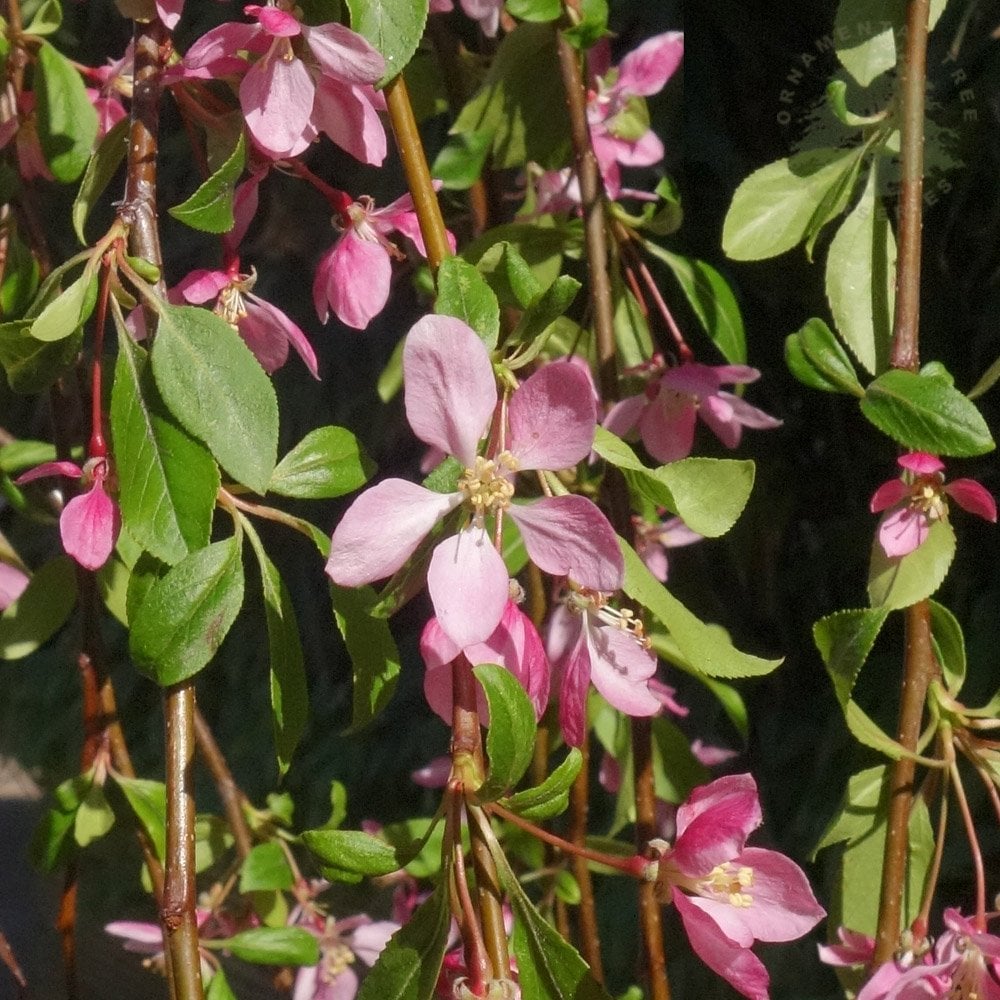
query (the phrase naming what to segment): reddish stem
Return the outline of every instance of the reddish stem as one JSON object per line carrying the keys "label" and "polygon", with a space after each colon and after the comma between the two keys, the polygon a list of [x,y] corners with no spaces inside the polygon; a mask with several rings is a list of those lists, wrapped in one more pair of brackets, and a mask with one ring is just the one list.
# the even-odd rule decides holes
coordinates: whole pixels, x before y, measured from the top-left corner
{"label": "reddish stem", "polygon": [[283,161],[291,172],[305,180],[324,196],[332,211],[342,220],[345,226],[351,224],[347,213],[354,200],[349,194],[328,184],[316,175],[297,159]]}

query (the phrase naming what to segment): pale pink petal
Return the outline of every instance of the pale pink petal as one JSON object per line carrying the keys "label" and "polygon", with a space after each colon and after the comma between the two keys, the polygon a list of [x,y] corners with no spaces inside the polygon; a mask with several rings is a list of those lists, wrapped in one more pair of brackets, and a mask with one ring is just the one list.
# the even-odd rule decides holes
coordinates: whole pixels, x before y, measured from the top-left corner
{"label": "pale pink petal", "polygon": [[748,403],[736,395],[724,391],[720,391],[711,398],[724,400],[732,414],[732,419],[742,426],[754,429],[771,429],[782,426],[783,421],[770,415]]}
{"label": "pale pink petal", "polygon": [[216,270],[197,269],[191,272],[175,285],[172,291],[182,297],[185,302],[199,305],[213,299],[224,289],[232,283],[231,277],[222,271]]}
{"label": "pale pink petal", "polygon": [[577,367],[567,362],[553,362],[535,371],[511,396],[508,409],[509,431],[508,448],[516,458],[521,470],[556,470],[574,466],[589,455],[593,442],[596,424],[596,407],[588,379]]}
{"label": "pale pink petal", "polygon": [[303,25],[302,30],[310,49],[323,73],[351,83],[374,83],[386,72],[385,62],[381,54],[362,36],[339,24],[329,23],[311,27]]}
{"label": "pale pink petal", "polygon": [[374,921],[359,926],[355,929],[350,938],[350,948],[358,958],[368,966],[372,966],[394,933],[400,929],[400,925],[391,921]]}
{"label": "pale pink petal", "polygon": [[866,935],[841,926],[837,928],[838,944],[822,945],[818,946],[820,960],[825,964],[837,967],[847,967],[861,965],[867,965],[871,960],[874,954],[875,940]]}
{"label": "pale pink petal", "polygon": [[609,410],[602,423],[605,429],[623,438],[637,423],[650,402],[644,394],[638,394],[624,399],[614,404]]}
{"label": "pale pink petal", "polygon": [[162,951],[163,945],[163,933],[160,925],[146,922],[128,921],[114,921],[104,926],[105,932],[123,938],[128,942],[137,946],[137,950],[148,951],[152,953]]}
{"label": "pale pink petal", "polygon": [[667,519],[662,523],[659,530],[654,536],[661,545],[667,548],[685,547],[703,540],[703,536],[689,528],[680,517],[676,516]]}
{"label": "pale pink petal", "polygon": [[[245,295],[246,303],[246,315],[239,323],[239,331],[269,373],[284,363],[288,346],[292,346],[302,359],[311,375],[318,379],[318,363],[311,345],[301,330],[287,315],[272,304],[251,293]],[[273,368],[269,368],[250,342],[255,339],[259,343],[266,338],[276,346],[272,349],[275,354],[283,352],[281,362]]]}
{"label": "pale pink petal", "polygon": [[689,456],[693,447],[697,408],[695,399],[690,395],[676,392],[662,384],[656,400],[643,411],[639,421],[639,430],[643,443],[650,454],[659,462],[667,463]]}
{"label": "pale pink petal", "polygon": [[184,0],[156,0],[156,7],[157,13],[160,19],[167,28],[172,31],[176,26],[180,18],[182,10],[184,4]]}
{"label": "pale pink petal", "polygon": [[503,4],[503,0],[461,0],[461,6],[466,15],[479,22],[481,29],[487,37],[495,37],[499,26],[499,18],[500,10]]}
{"label": "pale pink petal", "polygon": [[233,199],[234,228],[227,234],[225,238],[234,250],[240,246],[257,212],[259,201],[259,193],[260,185],[266,174],[267,170],[257,170],[248,178],[236,186]]}
{"label": "pale pink petal", "polygon": [[262,150],[277,158],[293,156],[305,150],[308,144],[303,138],[312,112],[315,88],[312,78],[301,59],[265,58],[253,65],[245,75],[239,89],[240,101],[248,127]]}
{"label": "pale pink petal", "polygon": [[[685,717],[689,715],[690,709],[677,701],[677,692],[675,688],[660,681],[654,677],[650,677],[647,683],[648,689],[658,702],[661,708],[679,717]],[[692,754],[703,763],[706,762],[699,757],[695,744],[701,744],[700,740],[696,739],[691,744]],[[737,756],[733,751],[723,751],[728,755],[721,758],[723,761],[731,756]]]}
{"label": "pale pink petal", "polygon": [[432,616],[427,622],[421,634],[419,645],[421,654],[428,669],[434,669],[451,663],[462,651],[461,647],[447,635],[436,618]]}
{"label": "pale pink petal", "polygon": [[267,7],[260,5],[248,5],[243,8],[246,14],[257,18],[262,28],[270,35],[276,37],[294,37],[302,33],[304,27],[292,14],[274,7]]}
{"label": "pale pink petal", "polygon": [[[231,62],[238,51],[248,51],[265,52],[270,42],[257,24],[229,22],[208,31],[193,43],[185,54],[183,62],[191,77],[200,75],[189,72],[205,69],[211,77],[218,73],[217,63],[222,62],[225,67],[222,72],[229,72],[231,68],[226,63]],[[245,60],[236,60],[238,65],[245,66]]]}
{"label": "pale pink petal", "polygon": [[714,767],[732,760],[740,755],[739,751],[704,743],[699,737],[691,742],[691,751],[693,756],[706,767]]}
{"label": "pale pink petal", "polygon": [[314,996],[313,1000],[355,1000],[359,987],[359,979],[357,973],[348,965],[327,981],[322,983]]}
{"label": "pale pink petal", "polygon": [[561,670],[559,713],[560,725],[567,745],[579,747],[583,742],[587,727],[587,714],[586,707],[591,671],[590,655],[581,618],[577,615],[572,615],[578,630],[576,639],[568,654],[562,659]]}
{"label": "pale pink petal", "polygon": [[636,141],[629,141],[614,137],[616,158],[621,165],[632,167],[643,167],[658,163],[665,155],[663,143],[653,131],[648,131]]}
{"label": "pale pink petal", "polygon": [[597,627],[584,627],[590,654],[590,680],[601,695],[614,707],[628,715],[644,717],[658,714],[662,704],[648,689],[646,682],[656,672],[656,659],[649,651],[643,648],[633,636],[610,625],[602,625]]}
{"label": "pale pink petal", "polygon": [[620,64],[615,89],[625,94],[648,96],[658,93],[677,69],[683,56],[684,42],[683,33],[674,31],[651,37],[637,48],[625,55]]}
{"label": "pale pink petal", "polygon": [[317,268],[313,286],[314,303],[321,322],[326,322],[331,308],[340,321],[355,329],[365,329],[372,318],[380,313],[388,299],[391,280],[391,265],[388,253],[380,244],[359,238],[353,228],[346,231],[321,260]]}
{"label": "pale pink petal", "polygon": [[558,668],[562,661],[581,638],[582,624],[582,615],[570,611],[564,604],[560,603],[555,607],[550,616],[545,631],[545,650],[553,666]]}
{"label": "pale pink petal", "polygon": [[686,933],[694,951],[712,970],[725,979],[743,996],[751,1000],[769,1000],[769,976],[766,969],[753,953],[727,937],[710,916],[702,911],[694,901],[675,888],[672,892],[673,901],[681,918]]}
{"label": "pale pink petal", "polygon": [[927,475],[943,471],[944,465],[939,458],[928,453],[918,451],[905,454],[897,458],[897,463],[905,469],[919,475]]}
{"label": "pale pink petal", "polygon": [[669,564],[667,554],[664,548],[660,545],[648,542],[641,543],[637,542],[637,552],[648,569],[657,579],[664,583],[668,580],[669,572]]}
{"label": "pale pink petal", "polygon": [[693,790],[686,802],[679,807],[677,817],[678,836],[673,851],[673,857],[680,870],[689,876],[700,877],[707,875],[716,865],[732,860],[741,852],[747,836],[763,822],[756,785],[750,774],[724,776]]}
{"label": "pale pink petal", "polygon": [[106,562],[114,547],[120,528],[120,514],[118,506],[106,493],[100,480],[96,479],[90,490],[71,499],[64,508],[60,517],[60,533],[65,551],[86,569],[97,570]]}
{"label": "pale pink petal", "polygon": [[711,429],[722,443],[729,448],[734,448],[738,446],[742,435],[742,427],[735,417],[734,408],[722,392],[702,398],[698,412],[702,419]]}
{"label": "pale pink petal", "polygon": [[403,353],[405,404],[408,421],[415,434],[425,443],[439,447],[469,467],[473,465],[479,440],[486,431],[497,402],[496,380],[486,347],[470,327],[461,320],[449,316],[428,315],[419,320],[408,334]]}
{"label": "pale pink petal", "polygon": [[26,588],[31,579],[19,569],[7,563],[0,562],[0,611],[6,608],[17,600]]}
{"label": "pale pink petal", "polygon": [[305,966],[299,968],[296,974],[292,996],[292,1000],[315,1000],[318,988],[323,988],[319,981],[319,966]]}
{"label": "pale pink petal", "polygon": [[503,559],[497,552],[485,530],[473,526],[443,540],[434,550],[427,573],[427,587],[440,625],[451,639],[463,648],[488,638],[495,630],[502,616],[508,598],[509,578]]}
{"label": "pale pink petal", "polygon": [[73,462],[67,461],[55,461],[42,464],[23,473],[14,480],[15,484],[21,485],[40,478],[55,476],[62,476],[73,479],[80,479],[83,474],[83,470]]}
{"label": "pale pink petal", "polygon": [[945,492],[963,509],[993,523],[997,522],[997,508],[995,498],[979,483],[971,479],[964,478],[953,481],[945,488]]}
{"label": "pale pink petal", "polygon": [[368,86],[342,83],[329,77],[321,77],[317,86],[315,103],[312,110],[311,121],[313,127],[329,136],[331,140],[360,162],[376,166],[381,165],[386,155],[387,143],[385,131],[377,109],[372,88]]}
{"label": "pale pink petal", "polygon": [[588,499],[577,495],[543,497],[526,505],[512,505],[507,511],[519,527],[525,547],[532,561],[542,570],[555,576],[567,576],[582,586],[608,593],[620,589],[624,578],[624,563],[615,533],[601,511]]}
{"label": "pale pink petal", "polygon": [[453,0],[430,0],[429,9],[429,13],[446,13],[453,10]]}
{"label": "pale pink petal", "polygon": [[439,494],[404,480],[388,479],[367,490],[355,499],[334,531],[326,571],[333,581],[343,586],[356,586],[389,577],[403,565],[438,520],[462,502],[463,494]]}
{"label": "pale pink petal", "polygon": [[872,513],[878,513],[896,505],[909,495],[909,486],[900,479],[896,478],[885,482],[876,490],[870,501],[870,509]]}
{"label": "pale pink petal", "polygon": [[908,507],[903,507],[883,517],[878,530],[879,541],[886,555],[890,558],[902,557],[914,551],[924,542],[929,532],[930,525],[926,514]]}
{"label": "pale pink petal", "polygon": [[[417,215],[414,209],[411,196],[407,194],[383,208],[374,210],[370,217],[372,222],[380,232],[387,233],[394,230],[409,238],[415,245],[420,255],[426,257],[426,249]],[[450,249],[454,253],[457,245],[454,236],[450,230],[446,230],[446,236]],[[441,187],[441,181],[434,181],[435,191]]]}

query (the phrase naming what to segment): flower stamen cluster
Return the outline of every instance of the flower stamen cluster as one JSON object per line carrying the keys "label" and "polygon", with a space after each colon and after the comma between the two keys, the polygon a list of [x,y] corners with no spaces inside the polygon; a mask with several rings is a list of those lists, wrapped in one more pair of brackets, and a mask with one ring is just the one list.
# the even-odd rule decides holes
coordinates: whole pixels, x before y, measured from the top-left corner
{"label": "flower stamen cluster", "polygon": [[492,459],[476,456],[473,467],[466,467],[458,483],[458,489],[465,494],[474,511],[473,519],[477,527],[482,527],[486,513],[504,511],[509,507],[514,493],[514,483],[500,471],[505,467],[512,472],[516,469],[517,461],[506,451]]}
{"label": "flower stamen cluster", "polygon": [[645,634],[644,625],[641,619],[629,608],[618,609],[609,605],[607,595],[584,588],[572,588],[562,600],[568,609],[575,614],[591,613],[603,623],[627,634],[633,638],[643,650],[651,649],[651,641]]}

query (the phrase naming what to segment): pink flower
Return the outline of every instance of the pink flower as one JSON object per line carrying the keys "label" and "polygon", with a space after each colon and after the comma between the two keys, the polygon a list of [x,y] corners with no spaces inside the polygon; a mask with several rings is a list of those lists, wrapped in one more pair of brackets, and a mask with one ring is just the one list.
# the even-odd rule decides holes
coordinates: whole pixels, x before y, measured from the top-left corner
{"label": "pink flower", "polygon": [[[451,662],[463,653],[472,666],[487,663],[503,666],[515,676],[528,695],[534,707],[536,719],[540,719],[548,702],[550,668],[541,639],[533,623],[509,598],[500,621],[493,633],[484,642],[471,644],[461,648],[449,637],[435,617],[428,620],[420,639],[420,649],[427,668],[424,681],[424,691],[429,705],[446,723],[451,724],[453,702]],[[486,723],[488,719],[488,707],[480,688],[478,701],[479,717]]]}
{"label": "pink flower", "polygon": [[88,87],[86,92],[98,116],[98,140],[104,137],[114,125],[126,117],[127,112],[122,102],[122,96],[132,97],[134,64],[133,47],[130,43],[122,59],[109,61],[106,65],[95,68],[85,68],[81,71],[90,78],[98,82],[99,88]]}
{"label": "pink flower", "polygon": [[755,941],[790,941],[808,932],[826,914],[815,899],[803,872],[792,861],[777,852],[744,846],[747,836],[763,822],[756,784],[750,774],[726,776],[695,789],[676,813],[677,835],[672,847],[661,841],[652,844],[662,850],[657,878],[660,892],[675,904],[692,946],[701,959],[749,1000],[768,1000],[769,976],[764,966],[749,949]]}
{"label": "pink flower", "polygon": [[[404,255],[386,236],[394,230],[411,239],[422,257],[427,255],[411,196],[406,194],[383,208],[375,208],[373,200],[366,196],[351,204],[339,218],[344,232],[319,262],[313,285],[313,301],[321,322],[326,323],[331,309],[345,325],[364,330],[372,318],[384,308],[390,292],[391,258],[404,259]],[[449,241],[454,251],[454,239],[449,232]]]}
{"label": "pink flower", "polygon": [[[468,17],[478,22],[485,35],[492,38],[496,36],[499,25],[499,17],[503,4],[503,0],[460,0],[460,4],[463,11]],[[454,9],[453,0],[430,0],[429,13],[447,13]]]}
{"label": "pink flower", "polygon": [[234,261],[226,271],[197,270],[192,272],[170,291],[172,299],[179,297],[190,303],[199,305],[215,298],[214,311],[236,330],[267,372],[272,373],[286,363],[290,345],[297,352],[314,378],[318,378],[318,363],[312,348],[301,329],[283,312],[251,292],[256,280],[256,271],[252,269],[250,274],[239,274],[239,261]]}
{"label": "pink flower", "polygon": [[899,457],[896,461],[904,470],[900,477],[883,483],[871,498],[870,509],[875,513],[893,509],[881,519],[878,532],[880,544],[888,558],[902,557],[914,551],[926,540],[932,522],[947,518],[948,508],[945,495],[950,496],[960,507],[993,523],[998,519],[995,499],[983,486],[974,480],[963,478],[944,486],[943,463],[936,457],[923,452],[912,452]]}
{"label": "pink flower", "polygon": [[551,616],[547,636],[547,650],[552,663],[561,675],[559,718],[567,744],[580,746],[586,729],[586,701],[590,683],[614,707],[631,716],[653,716],[662,708],[661,700],[650,690],[649,683],[656,670],[656,658],[648,651],[648,640],[643,639],[641,623],[627,613],[613,611],[599,594],[570,591],[564,604],[559,605]]}
{"label": "pink flower", "polygon": [[13,603],[17,601],[26,588],[31,579],[26,574],[16,567],[4,562],[0,562],[0,611],[4,610]]}
{"label": "pink flower", "polygon": [[709,366],[693,362],[684,362],[677,367],[663,368],[662,359],[655,358],[648,367],[655,373],[644,393],[624,399],[612,407],[604,421],[604,427],[621,436],[637,426],[646,449],[656,460],[665,463],[688,457],[693,447],[696,420],[699,415],[727,448],[734,448],[740,443],[743,427],[766,429],[781,426],[782,422],[745,402],[742,398],[721,389],[722,384],[749,384],[761,377],[759,370],[743,365]]}
{"label": "pink flower", "polygon": [[[247,70],[239,88],[240,101],[249,130],[258,146],[276,160],[301,155],[321,131],[360,161],[378,166],[385,157],[387,140],[377,112],[385,108],[384,97],[371,86],[385,73],[384,59],[363,37],[336,23],[313,26],[302,24],[291,11],[291,3],[284,0],[277,6],[246,5],[244,12],[257,20],[257,24],[227,23],[207,32],[187,51],[182,72],[171,79],[218,77],[246,67],[247,61],[236,53],[259,56]],[[291,40],[301,38],[308,62],[301,58]]]}
{"label": "pink flower", "polygon": [[117,503],[106,493],[105,484],[111,475],[108,458],[91,457],[82,469],[73,462],[61,461],[45,463],[22,474],[14,481],[19,485],[44,477],[63,476],[78,480],[88,490],[72,498],[64,507],[60,517],[60,532],[64,550],[84,568],[94,571],[104,565],[113,550],[121,525],[120,513]]}
{"label": "pink flower", "polygon": [[668,549],[687,546],[702,540],[704,537],[688,528],[680,517],[672,517],[660,522],[651,523],[635,516],[632,518],[635,531],[635,545],[636,551],[652,574],[665,583],[668,578]]}
{"label": "pink flower", "polygon": [[465,470],[454,493],[442,494],[400,479],[387,479],[358,496],[334,531],[326,572],[340,586],[354,586],[389,577],[403,566],[438,519],[461,507],[469,515],[462,529],[435,545],[426,579],[440,627],[459,648],[488,640],[502,619],[509,595],[508,572],[486,526],[487,515],[496,523],[506,515],[516,521],[529,556],[544,572],[607,592],[620,588],[625,570],[616,537],[603,514],[587,498],[571,495],[543,497],[526,504],[512,504],[515,474],[523,470],[556,470],[573,466],[590,452],[597,414],[583,375],[570,363],[550,363],[533,374],[509,397],[504,427],[497,427],[484,456],[478,444],[491,422],[499,397],[489,353],[471,328],[456,318],[434,315],[419,320],[408,335],[403,353],[406,413],[411,427],[419,439],[456,457]]}

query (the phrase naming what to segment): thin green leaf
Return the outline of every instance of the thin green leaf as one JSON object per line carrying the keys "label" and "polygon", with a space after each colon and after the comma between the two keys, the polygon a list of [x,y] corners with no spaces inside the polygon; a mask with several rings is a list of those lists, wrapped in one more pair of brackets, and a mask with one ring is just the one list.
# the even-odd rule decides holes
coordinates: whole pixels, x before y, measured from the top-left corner
{"label": "thin green leaf", "polygon": [[97,114],[87,95],[81,76],[74,66],[51,45],[43,41],[38,48],[34,86],[34,93],[37,101],[35,118],[38,138],[47,163],[55,179],[67,183],[76,180],[85,169],[96,139],[98,130]]}
{"label": "thin green leaf", "polygon": [[87,219],[94,206],[101,197],[125,158],[130,122],[128,118],[123,118],[110,129],[100,142],[89,160],[82,180],[73,203],[71,216],[75,232],[82,245],[88,245],[84,227]]}
{"label": "thin green leaf", "polygon": [[89,316],[96,300],[97,282],[96,276],[90,270],[85,268],[83,274],[48,304],[31,324],[30,334],[37,340],[49,343],[67,338],[76,332]]}
{"label": "thin green leaf", "polygon": [[153,844],[157,856],[162,862],[166,857],[166,791],[164,783],[145,779],[127,778],[119,773],[113,773],[113,778],[124,794],[137,818]]}
{"label": "thin green leaf", "polygon": [[386,875],[404,868],[417,855],[417,849],[401,850],[383,840],[361,831],[330,829],[317,829],[303,832],[301,839],[309,851],[317,857],[327,870],[367,876],[377,876]]}
{"label": "thin green leaf", "polygon": [[270,965],[312,966],[318,964],[320,957],[319,940],[305,928],[293,927],[258,927],[243,931],[229,938],[217,939],[202,939],[201,946],[214,950],[227,951],[237,958],[252,963]]}
{"label": "thin green leaf", "polygon": [[490,721],[486,740],[489,768],[487,779],[476,793],[482,802],[494,799],[515,786],[530,765],[534,750],[536,724],[533,706],[519,681],[505,668],[492,664],[479,664],[472,669],[484,690],[490,713]]}
{"label": "thin green leaf", "polygon": [[582,757],[578,749],[570,748],[568,755],[546,778],[540,785],[523,790],[501,800],[503,806],[522,817],[536,822],[552,818],[562,813],[568,806],[569,791],[582,765]]}
{"label": "thin green leaf", "polygon": [[233,197],[236,183],[244,169],[246,158],[245,134],[241,131],[232,152],[217,170],[201,184],[195,192],[182,203],[169,209],[169,214],[176,219],[197,230],[217,234],[228,233],[235,224],[233,213]]}
{"label": "thin green leaf", "polygon": [[76,574],[73,563],[67,556],[58,556],[39,569],[31,578],[27,587],[17,600],[7,607],[0,616],[0,659],[16,660],[30,655],[60,629],[69,616],[76,603]]}
{"label": "thin green leaf", "polygon": [[279,843],[274,840],[255,845],[243,863],[240,870],[239,891],[245,893],[253,891],[290,889],[294,885],[295,878],[284,851]]}

